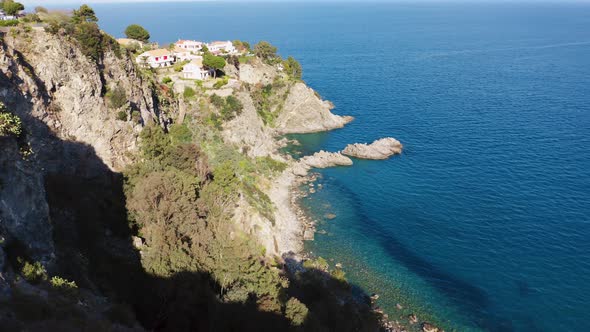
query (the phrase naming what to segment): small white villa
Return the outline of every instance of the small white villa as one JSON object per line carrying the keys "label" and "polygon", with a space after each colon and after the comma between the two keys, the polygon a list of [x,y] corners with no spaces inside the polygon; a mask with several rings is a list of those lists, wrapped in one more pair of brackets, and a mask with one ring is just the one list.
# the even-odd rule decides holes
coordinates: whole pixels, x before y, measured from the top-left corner
{"label": "small white villa", "polygon": [[198,57],[194,52],[188,49],[177,47],[176,46],[173,52],[176,58],[181,61],[190,60],[194,59]]}
{"label": "small white villa", "polygon": [[205,69],[203,66],[203,58],[200,56],[198,56],[189,63],[184,66],[182,72],[182,77],[186,79],[204,80],[211,77],[213,73],[212,70]]}
{"label": "small white villa", "polygon": [[233,54],[237,52],[231,41],[215,41],[208,44],[207,45],[208,48],[211,53],[216,54],[225,53],[229,54]]}
{"label": "small white villa", "polygon": [[176,48],[178,48],[196,52],[201,50],[203,43],[199,41],[191,40],[178,40],[175,44]]}
{"label": "small white villa", "polygon": [[176,59],[173,53],[166,49],[157,49],[155,50],[147,51],[138,56],[136,60],[138,64],[143,65],[148,65],[153,68],[166,67],[171,65],[175,63]]}

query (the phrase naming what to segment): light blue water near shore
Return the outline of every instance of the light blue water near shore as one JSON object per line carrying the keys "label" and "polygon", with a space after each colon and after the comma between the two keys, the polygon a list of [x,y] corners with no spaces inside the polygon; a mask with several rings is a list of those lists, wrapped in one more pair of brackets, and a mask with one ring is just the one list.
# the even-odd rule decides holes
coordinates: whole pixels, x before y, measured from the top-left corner
{"label": "light blue water near shore", "polygon": [[[321,149],[336,151],[353,142],[368,142],[384,136],[397,137],[405,146],[404,154],[386,161],[357,161],[353,167],[321,171],[323,188],[306,205],[322,222],[319,229],[323,231],[309,247],[313,252],[343,263],[351,282],[382,295],[382,306],[396,316],[395,302],[442,319],[459,330],[479,329],[495,331],[590,331],[590,151],[590,5],[578,4],[292,4],[168,3],[160,4],[95,5],[104,29],[117,36],[129,22],[145,25],[156,41],[169,42],[178,38],[268,40],[279,47],[283,55],[293,55],[302,62],[306,82],[336,105],[335,113],[355,116],[356,120],[341,131],[305,136],[303,150],[308,153]],[[322,215],[329,212],[338,215],[335,220],[323,221]]]}

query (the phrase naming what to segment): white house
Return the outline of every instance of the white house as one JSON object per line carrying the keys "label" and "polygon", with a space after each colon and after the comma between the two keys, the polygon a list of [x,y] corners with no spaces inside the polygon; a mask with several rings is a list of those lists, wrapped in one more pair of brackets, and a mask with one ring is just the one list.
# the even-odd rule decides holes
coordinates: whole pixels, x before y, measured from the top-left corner
{"label": "white house", "polygon": [[177,47],[176,46],[173,52],[176,58],[181,61],[190,60],[194,59],[198,57],[194,52],[188,49]]}
{"label": "white house", "polygon": [[208,44],[207,45],[208,48],[211,53],[216,54],[225,53],[232,54],[236,53],[236,50],[231,41],[215,41]]}
{"label": "white house", "polygon": [[190,79],[203,80],[212,76],[212,70],[205,69],[203,66],[203,59],[201,56],[197,56],[197,57],[183,67],[182,73],[182,77],[186,79]]}
{"label": "white house", "polygon": [[138,56],[136,60],[138,64],[143,65],[148,65],[152,67],[152,68],[165,67],[172,65],[176,60],[176,59],[173,53],[166,49],[157,49],[155,50],[147,51]]}
{"label": "white house", "polygon": [[203,43],[199,41],[191,40],[178,40],[174,45],[178,48],[189,50],[195,52],[201,50]]}

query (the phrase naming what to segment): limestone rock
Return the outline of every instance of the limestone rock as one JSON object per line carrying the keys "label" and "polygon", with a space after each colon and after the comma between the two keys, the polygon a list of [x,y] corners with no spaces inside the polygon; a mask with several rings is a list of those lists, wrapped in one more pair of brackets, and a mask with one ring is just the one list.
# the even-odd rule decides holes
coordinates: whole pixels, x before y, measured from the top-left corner
{"label": "limestone rock", "polygon": [[311,168],[325,168],[337,166],[349,166],[353,164],[352,160],[338,152],[334,153],[328,152],[322,150],[310,156],[306,156],[299,161]]}
{"label": "limestone rock", "polygon": [[263,63],[259,60],[255,58],[252,58],[253,64],[241,64],[239,71],[239,80],[245,83],[252,84],[260,84],[264,85],[271,84],[276,76],[279,75],[277,68]]}
{"label": "limestone rock", "polygon": [[277,131],[282,134],[295,133],[307,133],[324,131],[343,127],[346,124],[353,120],[354,118],[335,115],[330,111],[334,107],[330,102],[322,100],[314,91],[303,83],[296,83],[291,87],[282,110],[277,119]]}
{"label": "limestone rock", "polygon": [[267,156],[273,153],[279,145],[274,139],[272,131],[266,126],[258,115],[249,93],[241,92],[236,94],[243,106],[241,114],[232,120],[224,124],[223,136],[225,141],[236,145],[250,156],[253,157]]}
{"label": "limestone rock", "polygon": [[377,140],[370,144],[351,144],[346,147],[342,152],[342,154],[362,159],[376,159],[374,160],[386,159],[393,155],[401,153],[403,147],[401,143],[397,140],[389,137]]}
{"label": "limestone rock", "polygon": [[435,326],[429,323],[425,322],[422,325],[422,331],[425,332],[440,332],[441,330]]}

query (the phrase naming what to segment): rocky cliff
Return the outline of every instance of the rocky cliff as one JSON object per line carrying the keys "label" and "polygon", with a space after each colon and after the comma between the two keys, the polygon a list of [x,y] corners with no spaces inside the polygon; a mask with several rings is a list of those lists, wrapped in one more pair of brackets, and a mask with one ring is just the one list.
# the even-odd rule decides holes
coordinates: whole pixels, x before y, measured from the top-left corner
{"label": "rocky cliff", "polygon": [[129,101],[127,112],[135,111],[141,114],[140,122],[144,123],[157,120],[159,116],[150,84],[144,81],[136,70],[131,58],[125,54],[119,55],[112,51],[106,52],[99,63],[82,54],[79,48],[65,36],[53,35],[37,30],[27,31],[15,29],[16,33],[4,34],[0,46],[0,99],[9,111],[16,115],[22,120],[24,133],[21,138],[0,137],[0,222],[0,235],[5,238],[2,247],[9,247],[14,244],[24,245],[32,259],[48,263],[54,255],[51,233],[57,220],[52,220],[47,201],[48,194],[46,186],[49,178],[56,176],[96,178],[114,170],[120,170],[129,163],[137,145],[137,135],[142,125],[136,122],[116,120],[116,111],[109,108],[103,93],[117,85],[124,89]]}

